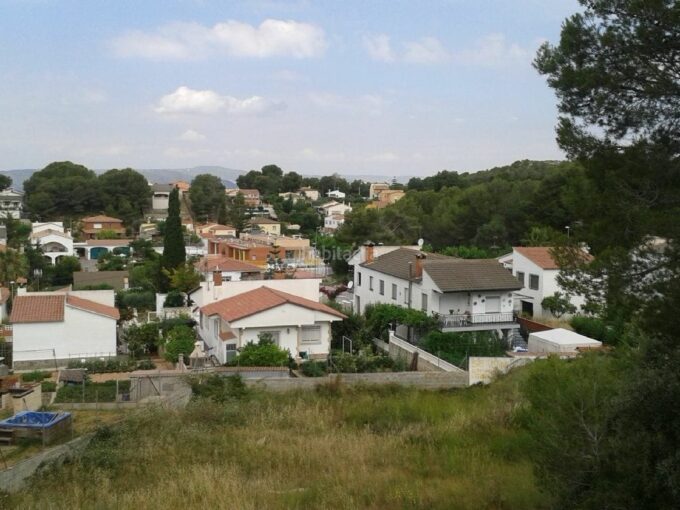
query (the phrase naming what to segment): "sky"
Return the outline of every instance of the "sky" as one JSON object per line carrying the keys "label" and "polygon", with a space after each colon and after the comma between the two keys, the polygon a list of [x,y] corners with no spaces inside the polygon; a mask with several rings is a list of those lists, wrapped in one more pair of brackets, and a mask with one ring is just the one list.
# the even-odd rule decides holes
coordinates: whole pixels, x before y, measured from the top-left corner
{"label": "sky", "polygon": [[0,0],[0,169],[41,168],[53,161],[70,160],[95,169],[124,168],[185,168],[208,164],[248,170],[272,163],[307,175],[429,175],[441,170],[475,171],[524,159],[564,159],[555,142],[556,96],[530,64],[542,41],[558,42],[561,21],[578,10],[577,0],[346,0],[342,1],[282,0],[219,1],[203,0],[81,0]]}

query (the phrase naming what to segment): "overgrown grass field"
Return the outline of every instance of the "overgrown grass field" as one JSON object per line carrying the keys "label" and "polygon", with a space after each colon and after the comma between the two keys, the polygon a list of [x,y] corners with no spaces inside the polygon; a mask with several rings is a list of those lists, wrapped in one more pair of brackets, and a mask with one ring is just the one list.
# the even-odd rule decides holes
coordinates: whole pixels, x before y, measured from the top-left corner
{"label": "overgrown grass field", "polygon": [[521,370],[491,386],[448,392],[430,392],[393,387],[326,387],[319,391],[282,394],[253,393],[219,404],[207,399],[196,400],[183,410],[151,410],[135,414],[118,425],[102,428],[83,457],[36,479],[29,490],[4,499],[13,508],[177,509],[182,508],[269,509],[287,508],[392,509],[406,508],[451,509],[524,509],[548,507],[549,501],[536,487],[527,450],[528,438],[512,426],[511,417],[519,397],[517,386]]}

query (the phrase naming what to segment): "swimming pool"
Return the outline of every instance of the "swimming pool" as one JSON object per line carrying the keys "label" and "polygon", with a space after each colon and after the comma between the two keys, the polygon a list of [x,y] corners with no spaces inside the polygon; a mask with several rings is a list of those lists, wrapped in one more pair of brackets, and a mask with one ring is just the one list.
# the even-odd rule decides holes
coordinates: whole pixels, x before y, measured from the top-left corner
{"label": "swimming pool", "polygon": [[64,412],[57,413],[53,412],[22,411],[10,418],[0,421],[0,427],[11,428],[48,428],[70,417],[70,413]]}

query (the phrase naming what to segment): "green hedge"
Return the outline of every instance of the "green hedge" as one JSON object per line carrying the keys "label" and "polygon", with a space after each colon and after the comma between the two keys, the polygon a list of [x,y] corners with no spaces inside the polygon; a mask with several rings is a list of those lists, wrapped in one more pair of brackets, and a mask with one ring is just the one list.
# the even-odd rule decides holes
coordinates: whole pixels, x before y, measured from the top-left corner
{"label": "green hedge", "polygon": [[594,339],[610,345],[615,345],[619,342],[622,332],[615,327],[606,323],[604,320],[595,317],[581,316],[575,316],[570,319],[570,324],[575,331],[580,334]]}
{"label": "green hedge", "polygon": [[429,333],[420,343],[419,347],[461,368],[466,368],[468,357],[473,356],[489,357],[504,356],[507,349],[506,343],[494,331],[480,331],[457,333],[444,333],[437,331]]}

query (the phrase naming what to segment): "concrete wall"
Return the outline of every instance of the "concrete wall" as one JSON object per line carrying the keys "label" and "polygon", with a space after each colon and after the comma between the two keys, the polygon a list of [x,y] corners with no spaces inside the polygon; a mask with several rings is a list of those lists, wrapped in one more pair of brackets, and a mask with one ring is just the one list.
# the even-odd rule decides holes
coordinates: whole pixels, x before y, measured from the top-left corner
{"label": "concrete wall", "polygon": [[470,357],[468,361],[468,384],[473,385],[479,383],[487,384],[493,381],[496,376],[506,373],[515,367],[522,366],[532,362],[532,358],[491,357]]}
{"label": "concrete wall", "polygon": [[0,490],[12,493],[23,489],[27,485],[28,479],[39,471],[48,469],[55,464],[60,464],[69,458],[79,455],[87,446],[92,438],[92,435],[85,435],[77,438],[69,442],[43,451],[30,458],[16,464],[0,472]]}

